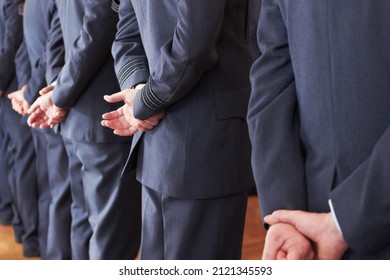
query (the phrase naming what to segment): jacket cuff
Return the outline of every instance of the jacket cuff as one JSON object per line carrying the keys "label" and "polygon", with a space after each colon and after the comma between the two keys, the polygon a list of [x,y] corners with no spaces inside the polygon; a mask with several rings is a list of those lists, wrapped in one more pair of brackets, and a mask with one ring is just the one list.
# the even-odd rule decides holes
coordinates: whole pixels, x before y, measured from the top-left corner
{"label": "jacket cuff", "polygon": [[120,0],[112,0],[111,7],[111,8],[114,12],[118,13],[119,10]]}
{"label": "jacket cuff", "polygon": [[65,102],[67,102],[61,98],[61,92],[59,92],[59,87],[54,87],[54,90],[52,96],[52,101],[55,106],[62,109],[69,109],[70,107],[71,106],[66,106]]}
{"label": "jacket cuff", "polygon": [[137,58],[124,65],[117,73],[117,77],[121,90],[134,87],[136,85],[141,83],[145,83],[148,79],[149,75],[149,72],[147,66],[147,62],[146,58]]}
{"label": "jacket cuff", "polygon": [[148,119],[148,118],[165,109],[165,107],[161,106],[165,102],[160,101],[154,94],[151,89],[150,86],[149,81],[137,94],[135,98],[134,103],[133,113],[135,118],[142,120]]}

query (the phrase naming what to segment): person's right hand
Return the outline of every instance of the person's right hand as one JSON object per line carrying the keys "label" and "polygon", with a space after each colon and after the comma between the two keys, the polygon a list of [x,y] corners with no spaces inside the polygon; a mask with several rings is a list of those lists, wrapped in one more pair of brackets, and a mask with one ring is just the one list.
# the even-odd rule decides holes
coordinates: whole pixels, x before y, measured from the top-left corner
{"label": "person's right hand", "polygon": [[281,223],[292,225],[300,232],[310,240],[311,240],[314,245],[316,259],[340,259],[348,248],[347,244],[339,230],[338,230],[331,213],[311,213],[302,211],[290,210],[278,210],[264,218],[265,222],[271,225],[271,228]]}
{"label": "person's right hand", "polygon": [[62,109],[54,105],[52,101],[52,95],[53,91],[51,90],[46,93],[42,94],[33,104],[28,111],[28,113],[30,116],[28,119],[28,125],[35,128],[39,127],[42,128],[53,127],[64,120],[66,116],[68,111],[66,109]]}

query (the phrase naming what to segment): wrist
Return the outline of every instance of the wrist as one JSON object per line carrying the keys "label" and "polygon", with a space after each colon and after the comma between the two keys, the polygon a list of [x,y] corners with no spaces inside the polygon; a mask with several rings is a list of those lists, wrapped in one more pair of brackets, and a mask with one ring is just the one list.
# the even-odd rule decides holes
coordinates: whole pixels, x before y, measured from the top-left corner
{"label": "wrist", "polygon": [[338,252],[339,252],[340,256],[339,255],[340,259],[342,256],[348,248],[348,245],[337,225],[331,213],[327,213],[326,216],[327,223],[327,227],[329,230],[329,238],[331,238],[331,244],[333,244],[333,249]]}

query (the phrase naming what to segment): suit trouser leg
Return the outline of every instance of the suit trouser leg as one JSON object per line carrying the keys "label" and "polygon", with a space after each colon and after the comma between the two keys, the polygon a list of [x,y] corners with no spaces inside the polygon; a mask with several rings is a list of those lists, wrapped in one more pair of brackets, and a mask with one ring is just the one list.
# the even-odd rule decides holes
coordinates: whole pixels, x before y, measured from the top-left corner
{"label": "suit trouser leg", "polygon": [[11,185],[11,191],[21,223],[23,226],[23,233],[22,238],[24,256],[39,256],[38,231],[38,198],[37,187],[36,160],[34,148],[32,142],[31,130],[25,122],[22,122],[22,118],[11,109],[5,112],[5,117],[7,124],[7,132],[13,145],[12,153],[14,172],[13,181]]}
{"label": "suit trouser leg", "polygon": [[92,259],[132,259],[136,257],[139,249],[141,225],[141,211],[140,207],[141,203],[141,190],[140,185],[135,179],[135,173],[122,177],[120,176],[128,155],[131,143],[86,143],[73,141],[74,148],[79,159],[82,164],[82,174],[83,186],[88,215],[88,220],[92,229],[92,235],[90,239],[89,256]]}
{"label": "suit trouser leg", "polygon": [[36,157],[37,186],[38,204],[38,238],[40,247],[41,257],[43,259],[47,259],[47,247],[48,225],[50,197],[50,192],[48,172],[47,147],[47,143],[46,139],[45,134],[50,132],[45,132],[39,129],[32,129],[32,135]]}
{"label": "suit trouser leg", "polygon": [[8,166],[8,180],[10,188],[10,191],[13,203],[12,202],[13,215],[14,213],[12,222],[14,229],[15,241],[18,243],[22,243],[22,238],[24,234],[24,228],[20,216],[17,203],[17,198],[16,189],[17,191],[16,182],[16,177],[17,175],[15,171],[15,164],[13,155],[15,154],[15,149],[14,145],[13,145],[10,140],[8,147],[8,153],[9,157]]}
{"label": "suit trouser leg", "polygon": [[71,244],[71,255],[73,260],[85,260],[89,259],[89,243],[92,233],[92,229],[88,221],[88,213],[85,200],[82,177],[81,171],[83,167],[77,155],[72,141],[64,137],[63,137],[69,162],[69,169],[70,181],[71,197],[72,201],[71,206],[71,232],[70,236]]}
{"label": "suit trouser leg", "polygon": [[[24,233],[23,227],[17,208],[16,197],[16,193],[13,192],[16,190],[16,177],[14,157],[13,156],[15,152],[15,147],[8,134],[7,126],[7,122],[5,116],[3,115],[3,126],[2,128],[6,137],[4,144],[4,149],[8,159],[4,162],[6,165],[5,169],[6,169],[7,176],[3,181],[8,182],[10,197],[11,195],[13,217],[12,222],[14,229],[15,241],[18,243],[22,243],[22,237]],[[8,111],[12,111],[11,103],[3,97],[1,100],[2,114],[4,114],[8,106]]]}
{"label": "suit trouser leg", "polygon": [[70,188],[69,162],[62,136],[52,133],[50,134],[45,134],[48,149],[47,154],[49,166],[48,173],[49,177],[51,200],[49,208],[48,242],[47,245],[47,259],[58,260],[71,259],[71,245],[70,241],[71,223],[71,204],[72,202]]}
{"label": "suit trouser leg", "polygon": [[157,192],[143,185],[143,206],[141,258],[144,259],[240,259],[242,247],[247,203],[247,193],[241,193],[229,196],[206,199],[183,199],[170,197]]}
{"label": "suit trouser leg", "polygon": [[8,168],[9,164],[8,146],[9,144],[8,137],[5,130],[5,126],[6,124],[3,119],[3,113],[1,108],[0,111],[0,179],[0,224],[6,224],[4,225],[12,224],[13,215],[12,202],[8,177],[9,172]]}

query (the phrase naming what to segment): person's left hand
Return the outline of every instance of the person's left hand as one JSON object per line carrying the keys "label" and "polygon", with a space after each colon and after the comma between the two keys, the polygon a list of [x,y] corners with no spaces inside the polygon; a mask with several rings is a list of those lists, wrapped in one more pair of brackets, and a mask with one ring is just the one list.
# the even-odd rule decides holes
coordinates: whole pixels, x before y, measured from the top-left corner
{"label": "person's left hand", "polygon": [[148,119],[144,120],[140,120],[135,118],[133,112],[134,100],[137,93],[139,89],[127,89],[120,92],[110,95],[103,96],[107,102],[112,103],[123,101],[126,103],[117,110],[106,113],[102,115],[103,121],[100,123],[104,126],[113,129],[115,134],[122,136],[128,136],[133,135],[136,131],[141,131],[145,132],[154,128],[160,121],[164,117],[164,113],[158,113]]}
{"label": "person's left hand", "polygon": [[[124,104],[124,105],[115,111],[109,112],[102,115],[103,120],[101,123],[102,126],[107,127],[113,129],[114,134],[121,136],[130,136],[137,132],[138,130],[137,128],[133,127],[127,119],[125,115],[124,111],[129,110],[131,110],[127,104]],[[129,118],[130,113],[126,114]]]}
{"label": "person's left hand", "polygon": [[30,107],[30,106],[24,97],[24,94],[28,87],[28,85],[24,85],[21,89],[15,91],[9,94],[8,97],[11,101],[12,105],[12,107],[18,114],[23,115],[23,116],[27,114],[27,112]]}
{"label": "person's left hand", "polygon": [[293,226],[289,224],[278,223],[274,224],[268,229],[265,242],[262,259],[265,260],[309,260],[314,258],[315,254],[310,241],[301,233]]}
{"label": "person's left hand", "polygon": [[38,98],[33,104],[28,111],[30,115],[28,120],[28,124],[32,127],[38,127],[42,128],[53,127],[64,120],[67,114],[67,109],[62,109],[54,105],[52,101],[52,96],[53,90],[50,91],[45,93]]}
{"label": "person's left hand", "polygon": [[271,230],[274,225],[277,225],[283,223],[289,224],[293,226],[306,237],[311,240],[314,245],[315,251],[315,259],[340,259],[348,248],[348,246],[342,235],[338,229],[330,213],[312,213],[294,210],[278,210],[264,218],[265,222],[271,225]]}

